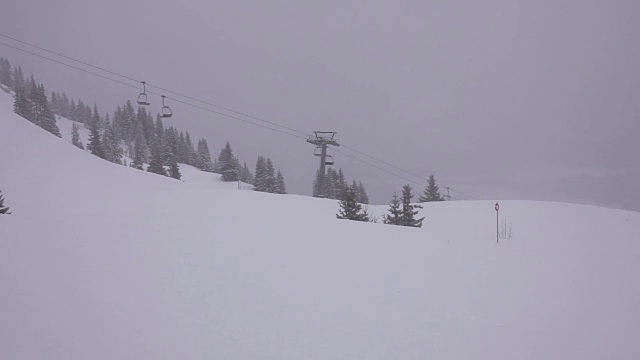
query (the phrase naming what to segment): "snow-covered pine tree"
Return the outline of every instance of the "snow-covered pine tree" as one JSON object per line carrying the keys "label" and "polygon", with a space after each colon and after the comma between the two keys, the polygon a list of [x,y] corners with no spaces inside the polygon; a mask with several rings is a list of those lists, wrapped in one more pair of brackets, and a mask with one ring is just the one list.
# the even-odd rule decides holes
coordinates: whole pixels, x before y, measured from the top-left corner
{"label": "snow-covered pine tree", "polygon": [[69,100],[68,96],[63,92],[61,96],[60,95],[58,99],[59,103],[59,108],[60,114],[62,117],[69,118],[69,111],[70,107]]}
{"label": "snow-covered pine tree", "polygon": [[324,194],[327,198],[332,199],[337,199],[336,186],[337,175],[334,169],[330,167],[330,168],[327,169],[327,173],[325,177],[325,181],[324,186],[325,184]]}
{"label": "snow-covered pine tree", "polygon": [[10,88],[13,88],[14,84],[13,83],[13,77],[12,68],[10,63],[8,59],[6,59],[2,58],[1,60],[0,58],[0,83],[1,83]]}
{"label": "snow-covered pine tree", "polygon": [[218,157],[218,164],[220,169],[220,173],[222,176],[222,180],[227,182],[232,181],[238,181],[238,173],[235,167],[234,156],[229,142],[227,142],[225,146],[221,151]]}
{"label": "snow-covered pine tree", "polygon": [[408,184],[403,186],[402,191],[402,209],[400,225],[404,226],[415,227],[422,227],[424,217],[417,219],[415,217],[418,213],[417,208],[423,208],[419,205],[412,205],[411,202],[413,196],[411,193],[412,187]]}
{"label": "snow-covered pine tree", "polygon": [[280,169],[278,169],[275,181],[275,193],[280,194],[287,194],[285,181]]}
{"label": "snow-covered pine tree", "polygon": [[30,118],[30,108],[29,101],[26,97],[23,88],[16,91],[14,99],[14,112],[18,115],[26,119]]}
{"label": "snow-covered pine tree", "polygon": [[362,206],[357,202],[356,197],[356,190],[350,186],[346,186],[343,192],[343,199],[339,203],[340,206],[339,213],[335,216],[339,219],[345,219],[357,221],[369,221],[368,215],[362,210]]}
{"label": "snow-covered pine tree", "polygon": [[169,171],[169,176],[175,179],[179,180],[181,179],[181,175],[179,167],[177,162],[175,158],[171,163]]}
{"label": "snow-covered pine tree", "polygon": [[197,146],[196,166],[203,171],[212,172],[213,170],[213,163],[212,163],[208,145],[206,139],[200,139]]}
{"label": "snow-covered pine tree", "polygon": [[[20,66],[16,67],[14,67],[13,79],[13,83],[14,87],[13,88],[16,92],[19,90],[25,91],[26,84],[24,76],[22,70]],[[26,98],[26,93],[25,96]]]}
{"label": "snow-covered pine tree", "polygon": [[315,197],[324,197],[320,188],[320,181],[321,177],[320,170],[317,170],[316,173],[312,186],[312,196]]}
{"label": "snow-covered pine tree", "polygon": [[103,148],[103,144],[101,139],[101,135],[99,131],[96,126],[91,126],[90,132],[87,145],[87,149],[94,155],[104,159],[106,159],[105,153]]}
{"label": "snow-covered pine tree", "polygon": [[0,214],[11,214],[9,211],[9,207],[4,205],[4,202],[5,200],[2,194],[1,189],[0,191]]}
{"label": "snow-covered pine tree", "polygon": [[369,199],[363,184],[361,183],[363,182],[359,182],[357,188],[356,192],[357,194],[357,201],[362,204],[369,204]]}
{"label": "snow-covered pine tree", "polygon": [[94,103],[94,106],[90,121],[91,121],[92,126],[96,126],[99,129],[103,129],[104,127],[101,116],[100,116],[98,111],[97,104]]}
{"label": "snow-covered pine tree", "polygon": [[344,192],[348,186],[348,184],[341,168],[340,168],[337,173],[336,182],[335,181],[336,189],[336,199],[341,200],[343,199],[344,193]]}
{"label": "snow-covered pine tree", "polygon": [[196,161],[197,157],[189,132],[186,132],[185,135],[186,149],[188,152],[188,159],[186,163],[192,166],[196,166]]}
{"label": "snow-covered pine tree", "polygon": [[51,109],[44,86],[41,84],[32,89],[31,110],[31,120],[36,124],[45,130],[61,138],[60,128],[57,125],[55,116]]}
{"label": "snow-covered pine tree", "polygon": [[262,192],[266,191],[265,188],[265,174],[266,160],[263,156],[258,156],[256,163],[254,179],[254,190]]}
{"label": "snow-covered pine tree", "polygon": [[436,182],[434,175],[430,175],[428,179],[428,184],[424,191],[424,193],[419,197],[418,202],[425,202],[444,201],[444,198],[440,195],[439,188]]}
{"label": "snow-covered pine tree", "polygon": [[388,209],[389,214],[384,215],[384,219],[383,220],[384,224],[397,225],[401,225],[402,217],[402,210],[400,207],[400,201],[396,192],[395,191]]}
{"label": "snow-covered pine tree", "polygon": [[83,150],[84,150],[84,147],[81,141],[79,133],[77,124],[74,122],[73,124],[72,122],[71,139],[71,143],[75,146]]}
{"label": "snow-covered pine tree", "polygon": [[122,148],[121,148],[112,125],[106,118],[103,123],[105,129],[103,133],[103,143],[105,154],[107,160],[118,164],[122,164],[123,152]]}
{"label": "snow-covered pine tree", "polygon": [[254,184],[254,179],[253,175],[245,162],[240,172],[240,181],[244,182],[248,184]]}
{"label": "snow-covered pine tree", "polygon": [[167,176],[167,173],[163,166],[162,157],[162,153],[160,148],[156,143],[151,149],[151,157],[147,171],[161,175]]}
{"label": "snow-covered pine tree", "polygon": [[275,169],[271,159],[267,157],[265,162],[264,179],[264,183],[265,191],[271,193],[276,193],[276,182]]}

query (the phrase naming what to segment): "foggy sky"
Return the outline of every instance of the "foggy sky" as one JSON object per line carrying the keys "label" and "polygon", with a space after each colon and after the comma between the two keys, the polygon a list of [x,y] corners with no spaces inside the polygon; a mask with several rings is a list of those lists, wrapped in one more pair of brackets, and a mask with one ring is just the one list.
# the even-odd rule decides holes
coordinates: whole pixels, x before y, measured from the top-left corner
{"label": "foggy sky", "polygon": [[[640,210],[640,144],[640,41],[640,4],[636,1],[496,1],[184,1],[60,1],[40,0],[2,3],[0,15],[0,32],[139,79],[304,131],[336,130],[341,142],[424,177],[434,173],[441,183],[483,199],[505,198],[568,201]],[[228,140],[239,158],[253,168],[257,155],[269,156],[283,172],[290,192],[309,194],[317,165],[311,144],[173,102],[174,118],[164,123],[190,132],[194,140],[206,137],[214,156]],[[63,91],[88,103],[98,102],[101,112],[112,112],[116,105],[135,98],[137,91],[0,46],[0,56],[6,57],[45,84],[47,90]],[[373,202],[386,203],[405,181],[334,153],[337,167],[364,183]],[[158,111],[159,98],[151,97],[153,113]],[[415,184],[416,194],[424,190]]]}

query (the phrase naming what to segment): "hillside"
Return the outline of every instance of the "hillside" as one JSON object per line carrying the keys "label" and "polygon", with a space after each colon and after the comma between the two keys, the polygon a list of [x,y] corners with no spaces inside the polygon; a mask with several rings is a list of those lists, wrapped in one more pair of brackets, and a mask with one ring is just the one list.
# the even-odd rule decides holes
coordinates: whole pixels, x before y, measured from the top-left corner
{"label": "hillside", "polygon": [[[513,238],[496,245],[494,201],[457,202],[429,204],[420,212],[426,219],[422,230],[336,220],[337,202],[300,196],[237,191],[237,184],[222,183],[217,176],[183,166],[184,182],[105,162],[51,135],[11,112],[11,97],[0,92],[0,187],[13,214],[0,217],[0,359],[503,359],[640,359],[640,263],[640,213],[559,203],[516,201],[501,201],[503,213],[513,223]],[[380,215],[387,207],[371,207]]]}

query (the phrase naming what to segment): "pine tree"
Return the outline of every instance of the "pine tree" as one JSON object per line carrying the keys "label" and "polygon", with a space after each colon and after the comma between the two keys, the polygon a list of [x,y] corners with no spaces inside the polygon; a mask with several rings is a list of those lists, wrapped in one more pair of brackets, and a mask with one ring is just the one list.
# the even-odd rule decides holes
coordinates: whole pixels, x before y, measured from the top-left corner
{"label": "pine tree", "polygon": [[106,159],[105,153],[103,148],[103,144],[101,139],[101,135],[99,131],[96,126],[92,126],[88,140],[87,148],[92,154],[101,158]]}
{"label": "pine tree", "polygon": [[[14,91],[19,91],[17,90],[25,91],[26,82],[21,68],[19,65],[18,67],[14,67],[13,79]],[[26,94],[25,92],[25,96],[26,98]]]}
{"label": "pine tree", "polygon": [[211,156],[207,142],[205,139],[201,139],[198,143],[197,147],[196,166],[201,170],[209,172],[213,172],[213,164],[211,160]]}
{"label": "pine tree", "polygon": [[385,215],[383,221],[385,224],[396,225],[402,225],[402,211],[400,207],[400,201],[396,192],[395,191],[388,209],[389,214]]}
{"label": "pine tree", "polygon": [[230,145],[228,141],[225,147],[221,151],[218,157],[218,162],[220,170],[220,174],[222,175],[222,180],[227,182],[232,181],[238,181],[238,170],[234,161],[234,156]]}
{"label": "pine tree", "polygon": [[325,194],[327,198],[332,199],[336,199],[338,194],[337,193],[336,185],[337,175],[334,169],[333,168],[329,168],[325,177],[325,184],[324,182],[325,188]]}
{"label": "pine tree", "polygon": [[0,83],[1,83],[10,88],[13,88],[14,84],[13,83],[13,77],[11,65],[8,59],[6,59],[2,58],[1,60],[0,58]]}
{"label": "pine tree", "polygon": [[336,188],[336,197],[338,200],[342,200],[344,195],[344,192],[348,186],[346,179],[343,172],[341,168],[340,168],[337,173],[337,177],[335,182]]}
{"label": "pine tree", "polygon": [[72,123],[71,139],[71,143],[75,146],[83,150],[84,150],[84,147],[81,141],[79,133],[78,127],[76,123]]}
{"label": "pine tree", "polygon": [[357,201],[360,203],[365,204],[369,204],[369,199],[363,184],[361,183],[363,182],[359,182],[357,186],[357,191],[356,189],[357,197]]}
{"label": "pine tree", "polygon": [[163,166],[162,159],[162,154],[160,148],[157,146],[152,146],[151,153],[151,158],[148,168],[147,166],[147,171],[161,175],[167,176],[167,173]]}
{"label": "pine tree", "polygon": [[321,188],[320,190],[320,185],[321,175],[320,170],[317,170],[316,173],[312,186],[312,196],[315,197],[324,197],[324,193],[323,195]]}
{"label": "pine tree", "polygon": [[16,90],[14,101],[14,112],[18,115],[26,119],[30,118],[29,117],[30,111],[29,101],[26,97],[23,89]]}
{"label": "pine tree", "polygon": [[267,157],[265,162],[264,177],[263,184],[266,192],[272,193],[276,193],[276,182],[275,169],[272,162],[270,158]]}
{"label": "pine tree", "polygon": [[412,187],[408,184],[403,186],[402,193],[402,208],[400,225],[412,227],[422,227],[422,223],[425,217],[416,220],[414,216],[418,214],[417,208],[423,208],[419,205],[412,205],[411,202],[413,196],[411,193]]}
{"label": "pine tree", "polygon": [[69,110],[70,108],[69,99],[65,93],[63,92],[61,96],[58,97],[59,106],[60,114],[62,117],[69,118]]}
{"label": "pine tree", "polygon": [[177,161],[172,161],[169,171],[169,176],[175,179],[179,180],[181,179],[181,175],[179,167]]}
{"label": "pine tree", "polygon": [[240,171],[240,181],[241,181],[248,184],[254,184],[254,179],[252,174],[245,161],[243,166]]}
{"label": "pine tree", "polygon": [[280,194],[287,194],[285,181],[280,169],[278,169],[275,181],[275,193]]}
{"label": "pine tree", "polygon": [[254,183],[253,183],[255,191],[265,192],[265,174],[266,160],[263,156],[258,156],[256,163],[255,174],[254,179]]}
{"label": "pine tree", "polygon": [[0,214],[12,214],[8,211],[10,210],[9,207],[4,205],[4,198],[1,191],[0,192]]}
{"label": "pine tree", "polygon": [[339,203],[340,207],[339,213],[335,216],[339,219],[345,219],[357,221],[369,221],[368,214],[362,210],[362,206],[356,200],[356,189],[350,186],[346,186],[342,194],[343,198]]}
{"label": "pine tree", "polygon": [[192,166],[196,166],[197,160],[197,155],[194,149],[194,147],[189,133],[187,132],[186,131],[185,138],[186,148],[188,152],[188,161],[186,161],[186,163]]}
{"label": "pine tree", "polygon": [[425,202],[444,201],[444,198],[440,195],[439,188],[436,182],[434,175],[430,175],[428,179],[428,184],[423,194],[419,197],[418,202]]}

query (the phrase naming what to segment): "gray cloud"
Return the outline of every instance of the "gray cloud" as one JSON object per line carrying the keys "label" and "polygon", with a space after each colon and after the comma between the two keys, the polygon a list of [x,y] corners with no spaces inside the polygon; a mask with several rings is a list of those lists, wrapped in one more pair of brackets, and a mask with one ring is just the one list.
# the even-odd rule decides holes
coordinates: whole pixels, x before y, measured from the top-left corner
{"label": "gray cloud", "polygon": [[[0,21],[2,32],[138,78],[302,130],[337,130],[342,142],[422,176],[433,173],[445,183],[481,198],[499,197],[565,200],[640,210],[640,201],[628,195],[638,191],[638,183],[626,179],[639,168],[640,55],[638,15],[640,6],[636,1],[420,1],[226,2],[192,1],[179,4],[172,1],[39,1],[3,3]],[[170,124],[209,140],[216,153],[228,139],[240,157],[253,165],[257,154],[269,156],[284,170],[290,191],[309,194],[316,165],[311,146],[301,141],[173,103],[175,118]],[[51,90],[61,90],[90,102],[98,101],[104,112],[135,95],[135,91],[0,47],[0,53],[34,72]],[[386,202],[394,189],[406,182],[336,154],[337,165],[364,182],[376,203]],[[590,177],[565,175],[573,169],[586,168],[592,173],[607,174],[606,181],[594,182]],[[612,184],[605,199],[594,193]],[[519,181],[526,174],[528,182]]]}

